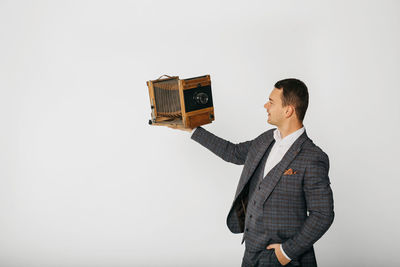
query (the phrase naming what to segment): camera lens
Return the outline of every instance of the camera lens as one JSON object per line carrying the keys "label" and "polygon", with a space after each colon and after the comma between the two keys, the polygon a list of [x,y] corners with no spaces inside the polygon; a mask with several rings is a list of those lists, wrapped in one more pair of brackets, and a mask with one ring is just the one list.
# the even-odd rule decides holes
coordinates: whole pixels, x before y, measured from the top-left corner
{"label": "camera lens", "polygon": [[205,104],[207,103],[209,98],[207,94],[202,92],[198,92],[200,93],[196,93],[194,96],[195,101],[199,104]]}

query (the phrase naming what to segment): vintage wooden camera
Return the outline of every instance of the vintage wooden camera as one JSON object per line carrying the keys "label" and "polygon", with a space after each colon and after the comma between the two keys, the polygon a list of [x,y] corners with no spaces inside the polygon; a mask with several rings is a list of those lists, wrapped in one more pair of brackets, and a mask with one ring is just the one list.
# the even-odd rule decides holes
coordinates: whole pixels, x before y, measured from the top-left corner
{"label": "vintage wooden camera", "polygon": [[[215,119],[211,89],[211,84],[210,75],[206,75],[202,76],[185,79],[181,79],[177,76],[172,76],[164,75],[155,80],[147,81],[151,107],[151,120],[149,120],[149,125],[173,126],[179,128],[188,128],[192,129],[202,125],[210,123]],[[165,76],[167,78],[161,78]]]}

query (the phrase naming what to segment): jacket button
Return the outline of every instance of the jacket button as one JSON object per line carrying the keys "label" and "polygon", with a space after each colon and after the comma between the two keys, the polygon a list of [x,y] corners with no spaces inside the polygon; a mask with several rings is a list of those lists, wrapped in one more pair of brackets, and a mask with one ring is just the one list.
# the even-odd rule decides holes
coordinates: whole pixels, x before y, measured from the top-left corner
{"label": "jacket button", "polygon": [[251,213],[249,217],[252,218],[252,214]]}
{"label": "jacket button", "polygon": [[246,228],[246,232],[250,231],[248,230],[250,229]]}
{"label": "jacket button", "polygon": [[255,199],[253,203],[255,206],[256,202]]}

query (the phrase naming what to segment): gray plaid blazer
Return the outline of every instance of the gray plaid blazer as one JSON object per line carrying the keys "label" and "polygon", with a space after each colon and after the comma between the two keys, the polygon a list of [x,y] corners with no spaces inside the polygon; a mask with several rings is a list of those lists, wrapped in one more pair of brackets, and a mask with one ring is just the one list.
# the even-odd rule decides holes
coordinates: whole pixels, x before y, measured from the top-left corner
{"label": "gray plaid blazer", "polygon": [[[311,266],[316,266],[316,262],[313,245],[328,229],[334,220],[334,209],[333,196],[328,175],[329,167],[329,159],[326,153],[320,148],[314,144],[305,131],[293,144],[276,167],[276,171],[268,180],[264,197],[263,210],[266,219],[265,226],[270,237],[269,243],[281,243],[284,251],[292,260],[292,265]],[[193,133],[191,138],[205,147],[224,160],[239,165],[244,165],[236,191],[233,203],[227,217],[227,227],[234,233],[243,233],[244,227],[245,214],[248,198],[245,187],[250,180],[262,157],[273,140],[273,132],[275,128],[267,131],[250,141],[234,144],[214,135],[203,128],[199,126]],[[291,169],[297,173],[290,175],[284,175],[285,170]],[[260,240],[264,244],[267,240]]]}

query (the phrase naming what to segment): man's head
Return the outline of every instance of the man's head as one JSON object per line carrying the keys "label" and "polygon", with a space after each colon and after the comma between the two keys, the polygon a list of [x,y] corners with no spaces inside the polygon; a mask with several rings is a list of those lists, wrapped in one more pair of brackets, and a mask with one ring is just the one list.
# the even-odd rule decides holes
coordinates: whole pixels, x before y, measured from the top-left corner
{"label": "man's head", "polygon": [[269,97],[269,101],[263,106],[267,109],[268,115],[268,123],[281,127],[288,124],[302,124],[308,105],[309,96],[307,87],[303,82],[297,79],[291,78],[278,81],[275,86]]}

